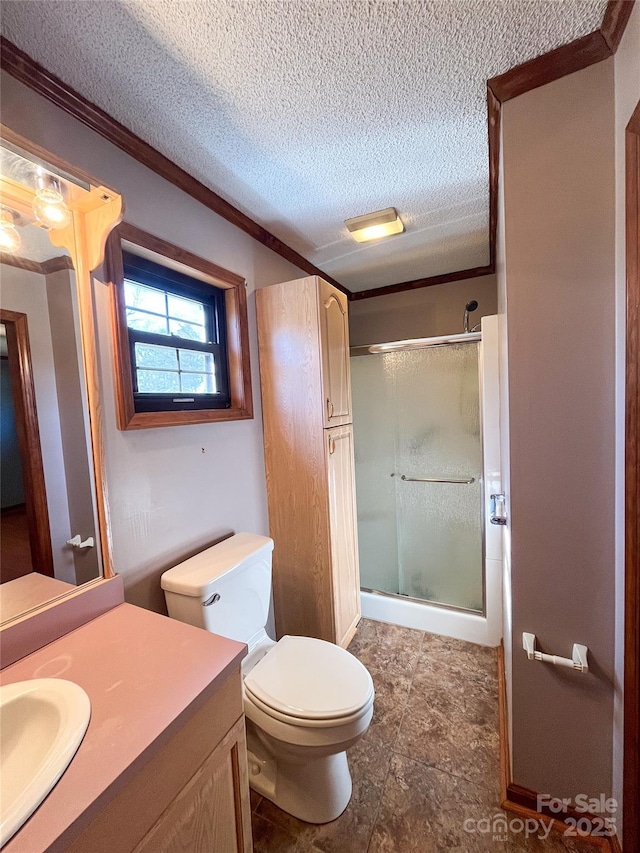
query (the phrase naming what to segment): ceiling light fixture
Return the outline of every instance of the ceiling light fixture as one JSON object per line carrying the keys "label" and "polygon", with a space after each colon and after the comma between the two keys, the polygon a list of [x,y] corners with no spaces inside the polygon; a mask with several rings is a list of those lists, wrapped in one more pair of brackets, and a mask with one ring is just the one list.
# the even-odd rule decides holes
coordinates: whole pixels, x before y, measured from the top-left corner
{"label": "ceiling light fixture", "polygon": [[71,213],[62,195],[59,182],[54,178],[41,176],[38,181],[39,185],[33,204],[33,212],[36,219],[44,226],[51,229],[61,229],[68,225],[71,220]]}
{"label": "ceiling light fixture", "polygon": [[354,239],[359,242],[364,242],[402,233],[406,229],[395,208],[388,208],[365,215],[345,220],[345,224]]}
{"label": "ceiling light fixture", "polygon": [[16,253],[21,247],[22,243],[21,238],[15,226],[14,216],[12,212],[3,208],[0,212],[0,250],[12,254]]}

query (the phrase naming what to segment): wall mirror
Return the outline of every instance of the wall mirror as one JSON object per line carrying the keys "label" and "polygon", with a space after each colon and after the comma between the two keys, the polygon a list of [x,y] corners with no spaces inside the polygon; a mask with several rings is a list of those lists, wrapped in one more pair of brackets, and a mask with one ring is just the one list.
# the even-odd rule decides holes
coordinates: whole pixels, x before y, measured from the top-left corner
{"label": "wall mirror", "polygon": [[0,537],[0,622],[6,623],[61,596],[73,594],[79,586],[113,576],[104,471],[96,357],[91,273],[102,261],[107,234],[121,220],[121,196],[4,128],[0,128],[0,379],[1,524]]}

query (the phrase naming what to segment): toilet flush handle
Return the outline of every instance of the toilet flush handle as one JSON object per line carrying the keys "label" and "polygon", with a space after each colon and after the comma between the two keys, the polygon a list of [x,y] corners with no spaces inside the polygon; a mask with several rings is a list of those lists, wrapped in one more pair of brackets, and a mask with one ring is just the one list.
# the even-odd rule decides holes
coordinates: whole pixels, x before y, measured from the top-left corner
{"label": "toilet flush handle", "polygon": [[213,593],[210,597],[203,602],[203,606],[208,606],[216,603],[219,601],[221,597],[219,593]]}

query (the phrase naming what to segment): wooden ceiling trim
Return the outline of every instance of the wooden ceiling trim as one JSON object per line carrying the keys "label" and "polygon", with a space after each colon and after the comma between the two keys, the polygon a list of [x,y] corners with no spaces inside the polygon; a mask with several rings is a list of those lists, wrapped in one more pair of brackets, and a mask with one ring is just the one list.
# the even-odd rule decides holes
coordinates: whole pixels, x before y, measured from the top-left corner
{"label": "wooden ceiling trim", "polygon": [[519,65],[500,75],[489,80],[487,85],[501,104],[509,100],[608,58],[613,54],[600,29],[561,47]]}
{"label": "wooden ceiling trim", "polygon": [[210,189],[113,118],[51,73],[6,38],[0,36],[0,67],[22,83],[44,97],[165,179],[170,182],[280,256],[311,275],[319,275],[349,296],[351,291],[327,275],[298,253],[219,195]]}
{"label": "wooden ceiling trim", "polygon": [[503,102],[608,58],[614,54],[620,42],[636,0],[609,0],[601,28],[590,34],[517,66],[487,81],[489,160],[489,265],[407,281],[354,293],[318,268],[234,206],[203,184],[51,73],[4,37],[0,38],[0,67],[123,150],[267,247],[309,274],[319,275],[345,293],[353,301],[495,273],[496,254],[501,106]]}
{"label": "wooden ceiling trim", "polygon": [[603,22],[600,30],[612,53],[616,52],[622,38],[634,5],[634,0],[610,0],[607,6]]}
{"label": "wooden ceiling trim", "polygon": [[503,102],[587,67],[608,58],[614,54],[621,40],[636,0],[609,0],[601,28],[590,34],[517,66],[487,81],[487,105],[489,164],[489,266],[399,283],[380,288],[373,288],[353,294],[352,299],[358,300],[495,273],[498,211],[501,110]]}
{"label": "wooden ceiling trim", "polygon": [[65,255],[56,256],[41,262],[36,261],[20,257],[4,252],[0,252],[0,264],[7,265],[44,275],[50,274],[65,269],[73,270],[73,263],[70,257]]}
{"label": "wooden ceiling trim", "polygon": [[419,279],[353,293],[351,299],[354,301],[411,290],[468,279],[489,275],[496,271],[491,265],[487,265]]}

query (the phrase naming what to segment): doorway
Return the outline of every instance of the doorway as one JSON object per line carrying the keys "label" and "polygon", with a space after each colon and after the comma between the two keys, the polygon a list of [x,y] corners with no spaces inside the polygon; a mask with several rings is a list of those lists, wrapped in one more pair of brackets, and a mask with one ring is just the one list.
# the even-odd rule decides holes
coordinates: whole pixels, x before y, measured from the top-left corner
{"label": "doorway", "polygon": [[[0,309],[0,323],[4,327],[6,343],[6,359],[2,359],[3,381],[11,395],[12,421],[17,445],[19,465],[15,465],[14,494],[16,498],[21,497],[2,510],[2,530],[0,563],[3,583],[33,571],[54,577],[49,520],[32,369],[27,319],[26,314]],[[6,436],[11,437],[9,429]]]}

